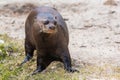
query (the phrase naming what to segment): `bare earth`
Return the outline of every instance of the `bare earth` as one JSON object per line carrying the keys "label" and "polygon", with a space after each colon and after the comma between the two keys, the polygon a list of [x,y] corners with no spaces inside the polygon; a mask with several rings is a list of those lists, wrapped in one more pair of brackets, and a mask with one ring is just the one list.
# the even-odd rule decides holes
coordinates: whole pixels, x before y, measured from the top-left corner
{"label": "bare earth", "polygon": [[120,0],[114,0],[114,2],[110,3],[105,0],[58,0],[0,0],[0,34],[7,34],[11,37],[20,39],[24,39],[24,24],[27,16],[31,9],[35,8],[36,6],[40,6],[44,5],[54,7],[58,10],[65,19],[68,19],[68,21],[66,21],[68,26],[70,38],[69,49],[70,49],[71,57],[81,64],[83,63],[90,64],[100,64],[98,65],[107,64],[105,63],[110,64],[117,66],[120,66]]}

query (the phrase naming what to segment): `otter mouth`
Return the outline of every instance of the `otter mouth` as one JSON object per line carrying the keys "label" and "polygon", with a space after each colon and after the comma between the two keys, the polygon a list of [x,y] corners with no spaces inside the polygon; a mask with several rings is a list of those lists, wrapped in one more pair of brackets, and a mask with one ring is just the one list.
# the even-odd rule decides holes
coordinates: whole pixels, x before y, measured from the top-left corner
{"label": "otter mouth", "polygon": [[[40,31],[38,31],[43,33],[49,33],[49,34],[56,33],[57,32],[57,29],[56,26],[52,25],[49,24],[49,25],[39,25]],[[50,26],[49,25],[50,25]]]}
{"label": "otter mouth", "polygon": [[52,34],[57,32],[56,28],[55,30],[44,30],[39,32],[41,32],[45,33]]}

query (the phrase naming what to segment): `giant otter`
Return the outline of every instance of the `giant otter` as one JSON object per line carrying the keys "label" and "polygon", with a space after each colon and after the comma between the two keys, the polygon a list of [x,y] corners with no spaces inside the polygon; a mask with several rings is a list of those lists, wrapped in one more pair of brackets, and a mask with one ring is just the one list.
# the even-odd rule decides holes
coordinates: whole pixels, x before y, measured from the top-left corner
{"label": "giant otter", "polygon": [[63,63],[64,65],[65,70],[67,70],[69,72],[73,72],[78,71],[71,67],[71,59],[68,48],[69,39],[68,30],[66,24],[64,20],[57,10],[53,8],[49,7],[42,6],[42,7],[37,8],[31,11],[31,12],[28,16],[25,25],[25,50],[26,56],[24,60],[21,64],[21,65],[25,63],[30,60],[33,56],[34,49],[35,50],[37,50],[37,69],[32,73],[35,74],[42,71],[53,61],[59,61]]}

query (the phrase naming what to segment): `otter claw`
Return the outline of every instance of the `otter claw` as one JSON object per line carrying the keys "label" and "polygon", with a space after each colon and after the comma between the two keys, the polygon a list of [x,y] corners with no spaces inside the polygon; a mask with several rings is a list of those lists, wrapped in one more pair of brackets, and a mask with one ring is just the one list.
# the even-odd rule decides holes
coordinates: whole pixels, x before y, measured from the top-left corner
{"label": "otter claw", "polygon": [[40,72],[41,72],[41,71],[37,69],[38,70],[36,70],[30,75],[34,75]]}
{"label": "otter claw", "polygon": [[20,65],[21,66],[32,58],[31,56],[27,55],[24,60]]}
{"label": "otter claw", "polygon": [[67,70],[67,71],[73,73],[74,72],[78,72],[78,73],[80,72],[76,69],[70,68],[68,69]]}

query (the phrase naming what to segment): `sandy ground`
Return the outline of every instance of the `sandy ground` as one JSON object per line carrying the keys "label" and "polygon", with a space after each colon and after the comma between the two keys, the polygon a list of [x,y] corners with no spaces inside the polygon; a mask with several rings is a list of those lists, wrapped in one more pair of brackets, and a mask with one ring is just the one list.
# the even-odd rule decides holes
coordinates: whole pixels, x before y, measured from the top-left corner
{"label": "sandy ground", "polygon": [[34,7],[43,5],[55,7],[61,14],[64,18],[68,19],[67,23],[69,31],[70,39],[69,50],[70,48],[71,57],[80,62],[82,62],[92,64],[100,64],[107,63],[115,65],[120,66],[120,0],[115,0],[114,2],[110,3],[105,1],[107,0],[63,0],[65,1],[59,0],[12,0],[0,0],[0,34],[7,34],[11,37],[19,39],[24,39],[24,24],[27,16],[31,9],[36,8]]}

